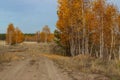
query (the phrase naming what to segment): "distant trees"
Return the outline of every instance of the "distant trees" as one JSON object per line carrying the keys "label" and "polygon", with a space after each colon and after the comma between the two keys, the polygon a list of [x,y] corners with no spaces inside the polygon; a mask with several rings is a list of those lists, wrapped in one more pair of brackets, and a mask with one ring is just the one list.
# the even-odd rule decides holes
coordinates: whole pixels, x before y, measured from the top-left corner
{"label": "distant trees", "polygon": [[14,28],[14,25],[13,24],[9,24],[7,30],[6,36],[6,40],[7,44],[11,45],[23,42],[24,40],[24,36],[22,32],[21,32],[19,28]]}
{"label": "distant trees", "polygon": [[48,42],[52,42],[54,39],[54,34],[52,33],[50,33],[48,38]]}
{"label": "distant trees", "polygon": [[40,34],[41,38],[40,38],[42,42],[46,42],[44,43],[49,42],[49,38],[51,33],[50,30],[50,29],[47,25],[45,26],[44,26],[41,33]]}
{"label": "distant trees", "polygon": [[[56,25],[59,33],[59,43],[65,47],[67,55],[76,56],[74,55],[83,54],[89,54],[92,56],[96,56],[96,57],[109,59],[116,58],[120,54],[120,26],[119,28],[120,20],[119,12],[115,6],[107,3],[106,0],[58,0],[59,5],[57,15],[58,13],[58,18],[59,18]],[[119,54],[117,54],[118,52]]]}
{"label": "distant trees", "polygon": [[25,40],[26,41],[36,41],[36,37],[34,33],[27,33],[29,34],[24,34]]}
{"label": "distant trees", "polygon": [[48,42],[52,42],[54,38],[54,33],[53,35],[50,31],[50,29],[47,25],[43,27],[42,31],[41,32],[39,31],[35,33],[31,34],[33,33],[29,34],[23,34],[19,28],[17,27],[15,28],[13,24],[9,24],[7,29],[6,38],[6,43],[10,45],[17,44],[23,42],[24,40],[27,41],[37,41],[39,44],[39,42],[43,42],[47,43]]}
{"label": "distant trees", "polygon": [[50,31],[50,29],[47,25],[45,26],[44,26],[41,32],[37,32],[36,34],[37,38],[37,42],[45,42],[45,43],[53,41],[54,37],[54,33],[53,35]]}
{"label": "distant trees", "polygon": [[39,31],[35,32],[37,33],[29,34],[25,34],[25,40],[28,41],[37,41],[38,43],[43,42],[45,43],[52,42],[54,38],[54,34],[50,32],[50,28],[46,25],[47,26],[44,26],[41,32]]}
{"label": "distant trees", "polygon": [[7,29],[6,40],[7,44],[12,45],[13,43],[14,45],[16,41],[15,38],[15,29],[13,24],[9,24]]}
{"label": "distant trees", "polygon": [[6,38],[6,34],[4,33],[5,34],[0,34],[0,40],[5,40]]}
{"label": "distant trees", "polygon": [[48,42],[48,38],[50,34],[50,29],[47,25],[43,27],[42,33],[46,34],[45,35],[45,42]]}
{"label": "distant trees", "polygon": [[15,27],[16,39],[16,43],[20,43],[24,41],[24,35],[18,27],[16,29]]}

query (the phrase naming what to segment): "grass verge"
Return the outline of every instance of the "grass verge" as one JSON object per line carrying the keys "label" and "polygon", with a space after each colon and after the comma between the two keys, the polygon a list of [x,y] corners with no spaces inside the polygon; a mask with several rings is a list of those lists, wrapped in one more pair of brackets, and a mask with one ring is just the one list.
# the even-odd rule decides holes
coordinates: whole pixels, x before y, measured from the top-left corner
{"label": "grass verge", "polygon": [[103,75],[109,78],[111,79],[109,80],[120,80],[120,61],[114,61],[116,60],[108,61],[104,61],[100,59],[98,59],[91,57],[88,55],[79,55],[75,57],[66,57],[57,55],[45,54],[43,55],[51,59],[56,63],[62,68],[67,71],[74,72],[81,72],[89,74],[98,74]]}

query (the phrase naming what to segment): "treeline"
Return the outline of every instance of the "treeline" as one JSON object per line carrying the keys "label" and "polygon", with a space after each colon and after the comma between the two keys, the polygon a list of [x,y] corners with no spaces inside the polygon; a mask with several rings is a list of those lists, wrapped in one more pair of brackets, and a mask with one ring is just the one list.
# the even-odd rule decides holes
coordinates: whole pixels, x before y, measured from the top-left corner
{"label": "treeline", "polygon": [[37,41],[38,43],[41,42],[52,42],[54,38],[54,33],[53,35],[50,31],[50,29],[47,25],[45,26],[44,26],[41,32],[39,31],[38,31],[34,34],[25,34],[25,41]]}
{"label": "treeline", "polygon": [[7,29],[6,38],[6,43],[10,45],[16,44],[20,43],[24,41],[24,35],[18,27],[15,28],[13,24],[9,24]]}
{"label": "treeline", "polygon": [[12,45],[16,44],[21,43],[24,41],[30,41],[39,42],[37,43],[42,42],[52,42],[54,38],[54,33],[53,35],[50,31],[50,29],[47,25],[43,27],[43,29],[40,33],[40,31],[35,32],[37,33],[25,33],[25,34],[17,27],[15,28],[13,24],[9,24],[7,29],[7,33],[1,36],[2,40],[4,38],[5,39],[7,44]]}
{"label": "treeline", "polygon": [[15,26],[11,23],[10,25],[9,23],[6,34],[0,34],[0,40],[6,40],[6,44],[11,45],[22,43],[24,41],[30,41],[39,42],[37,43],[42,42],[47,42],[45,43],[49,42],[52,42],[54,39],[54,34],[50,32],[50,29],[47,25],[43,27],[42,31],[40,31],[42,32],[38,31],[35,33],[24,33],[17,27],[13,27]]}
{"label": "treeline", "polygon": [[26,33],[24,34],[25,38],[25,41],[36,41],[35,34],[36,33]]}
{"label": "treeline", "polygon": [[[1,35],[0,33],[0,40],[6,40],[6,33],[2,33]],[[25,37],[26,36],[34,36],[36,34],[34,33],[23,33]]]}
{"label": "treeline", "polygon": [[58,41],[59,44],[63,46],[66,51],[66,55],[70,55],[73,56],[81,54],[87,54],[100,58],[112,60],[110,59],[119,59],[120,61],[120,13],[117,8],[113,5],[112,4],[108,4],[106,0],[58,0],[59,5],[57,15],[58,13],[58,18],[59,18],[56,25],[57,25],[57,30],[55,31],[56,41]]}
{"label": "treeline", "polygon": [[2,33],[1,35],[0,33],[0,40],[5,40],[6,38],[6,34]]}

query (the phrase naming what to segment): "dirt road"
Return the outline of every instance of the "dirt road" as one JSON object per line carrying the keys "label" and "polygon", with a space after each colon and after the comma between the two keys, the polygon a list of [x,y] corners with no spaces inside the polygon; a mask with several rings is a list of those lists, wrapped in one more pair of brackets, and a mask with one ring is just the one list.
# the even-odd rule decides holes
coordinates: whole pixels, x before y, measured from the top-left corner
{"label": "dirt road", "polygon": [[[46,56],[45,58],[46,53],[50,55],[51,56],[53,56],[49,54],[52,53],[51,48],[52,47],[51,44],[47,44],[41,43],[38,44],[33,42],[32,43],[30,43],[27,42],[22,44],[14,46],[8,46],[0,47],[0,53],[3,54],[7,54],[4,56],[7,60],[7,62],[0,64],[0,80],[111,80],[106,77],[102,75],[96,74],[92,74],[82,73],[78,71],[72,71],[71,69],[59,67],[64,64],[66,63],[63,63],[60,65],[57,64],[56,61],[52,60]],[[10,58],[10,62],[9,60]],[[70,65],[69,67],[71,67]]]}
{"label": "dirt road", "polygon": [[34,59],[30,58],[32,59],[27,59],[22,61],[21,59],[21,61],[13,62],[9,63],[7,66],[6,65],[4,70],[0,72],[0,80],[70,80],[70,78],[66,75],[62,75],[62,74],[58,68],[56,67],[52,61],[47,59],[48,58],[42,57]]}
{"label": "dirt road", "polygon": [[[18,52],[19,55],[23,56],[23,59],[17,60],[18,61],[14,61],[7,63],[5,63],[4,66],[3,70],[0,71],[0,80],[73,80],[69,77],[67,76],[69,75],[63,75],[60,69],[58,68],[57,67],[53,62],[54,61],[52,61],[47,58],[43,56],[36,56],[32,55],[36,52],[38,52],[40,51],[37,51],[37,47],[38,46],[34,47],[30,47],[28,44],[29,48],[27,51],[23,52]],[[36,50],[34,49],[35,48],[36,48]]]}

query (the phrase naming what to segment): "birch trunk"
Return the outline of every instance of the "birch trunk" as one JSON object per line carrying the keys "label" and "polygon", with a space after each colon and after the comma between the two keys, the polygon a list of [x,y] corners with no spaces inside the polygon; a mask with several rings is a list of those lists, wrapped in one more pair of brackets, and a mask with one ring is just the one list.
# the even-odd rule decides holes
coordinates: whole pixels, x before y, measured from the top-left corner
{"label": "birch trunk", "polygon": [[119,53],[118,51],[119,57],[119,61],[120,59],[120,45],[119,48]]}
{"label": "birch trunk", "polygon": [[74,54],[75,50],[74,41],[72,38],[70,41],[70,51],[72,56],[75,56],[75,52]]}
{"label": "birch trunk", "polygon": [[111,28],[111,45],[109,57],[109,59],[110,61],[113,53],[113,49],[114,39],[114,35],[113,28]]}
{"label": "birch trunk", "polygon": [[100,58],[103,58],[103,54],[104,42],[104,38],[103,25],[103,14],[102,17],[101,22],[101,26],[100,39]]}
{"label": "birch trunk", "polygon": [[82,13],[83,23],[82,28],[83,26],[83,31],[82,44],[82,54],[85,54],[85,25],[84,12],[84,0],[82,3]]}

